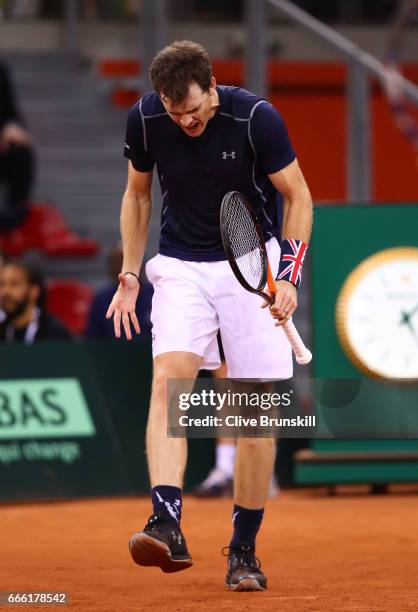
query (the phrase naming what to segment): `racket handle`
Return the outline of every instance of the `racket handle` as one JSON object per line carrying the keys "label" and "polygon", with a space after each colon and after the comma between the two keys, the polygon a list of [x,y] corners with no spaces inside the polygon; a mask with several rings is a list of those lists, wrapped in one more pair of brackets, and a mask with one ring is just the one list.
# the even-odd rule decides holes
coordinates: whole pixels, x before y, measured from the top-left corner
{"label": "racket handle", "polygon": [[291,345],[294,352],[297,363],[302,365],[307,364],[312,360],[312,354],[308,348],[304,344],[295,326],[291,320],[283,325],[283,329]]}

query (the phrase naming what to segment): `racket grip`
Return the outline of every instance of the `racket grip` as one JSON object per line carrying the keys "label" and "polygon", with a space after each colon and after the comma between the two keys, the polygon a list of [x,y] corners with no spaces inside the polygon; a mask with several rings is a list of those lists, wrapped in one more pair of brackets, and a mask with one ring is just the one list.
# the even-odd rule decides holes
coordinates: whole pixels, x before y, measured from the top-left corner
{"label": "racket grip", "polygon": [[283,329],[291,345],[294,352],[297,363],[302,365],[307,364],[312,360],[312,354],[308,348],[304,344],[295,326],[291,320],[283,325]]}

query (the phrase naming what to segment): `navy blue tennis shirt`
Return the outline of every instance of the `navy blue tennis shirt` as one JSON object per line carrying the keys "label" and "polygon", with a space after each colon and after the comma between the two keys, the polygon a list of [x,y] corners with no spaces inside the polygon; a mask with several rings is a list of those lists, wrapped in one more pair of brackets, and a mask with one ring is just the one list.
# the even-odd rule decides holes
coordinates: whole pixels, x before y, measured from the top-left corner
{"label": "navy blue tennis shirt", "polygon": [[131,108],[128,118],[124,153],[137,171],[148,172],[156,165],[162,192],[161,234],[159,250],[161,254],[187,261],[218,261],[226,259],[222,244],[219,219],[221,202],[227,192],[234,190],[244,193],[253,206],[262,225],[266,241],[274,235],[280,240],[282,209],[282,197],[272,185],[267,175],[277,172],[291,163],[296,158],[283,120],[275,108],[265,100],[244,89],[230,86],[217,86],[220,104],[213,118],[209,121],[203,134],[198,137],[190,137],[169,117],[157,93],[153,92],[145,96]]}

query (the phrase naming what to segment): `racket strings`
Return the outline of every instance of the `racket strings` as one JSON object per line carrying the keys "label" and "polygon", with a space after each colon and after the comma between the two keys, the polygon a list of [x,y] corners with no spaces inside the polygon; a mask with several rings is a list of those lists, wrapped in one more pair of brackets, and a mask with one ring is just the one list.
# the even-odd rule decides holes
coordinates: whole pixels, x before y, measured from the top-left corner
{"label": "racket strings", "polygon": [[237,265],[246,282],[255,289],[262,289],[265,283],[265,268],[263,254],[263,245],[261,245],[259,236],[256,230],[252,216],[243,201],[237,195],[233,194],[229,200],[226,212],[226,225],[230,247]]}

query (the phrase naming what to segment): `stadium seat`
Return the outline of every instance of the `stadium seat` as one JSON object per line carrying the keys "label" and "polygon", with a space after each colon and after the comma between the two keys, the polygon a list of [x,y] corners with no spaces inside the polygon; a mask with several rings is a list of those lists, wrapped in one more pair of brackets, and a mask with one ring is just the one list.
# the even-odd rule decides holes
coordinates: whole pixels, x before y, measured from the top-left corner
{"label": "stadium seat", "polygon": [[87,323],[87,319],[91,303],[93,296],[93,292],[89,285],[75,280],[56,280],[48,282],[47,293],[47,308],[48,312],[64,323],[74,334],[83,334]]}
{"label": "stadium seat", "polygon": [[129,108],[134,105],[140,96],[140,92],[138,88],[135,88],[130,85],[124,87],[121,86],[112,91],[111,98],[112,105],[116,107]]}
{"label": "stadium seat", "polygon": [[112,79],[134,77],[138,75],[141,71],[141,64],[138,60],[130,58],[108,58],[100,61],[98,68],[99,74],[101,78],[108,78]]}
{"label": "stadium seat", "polygon": [[97,242],[93,239],[79,237],[73,234],[69,233],[61,236],[51,236],[44,242],[43,250],[46,255],[50,257],[93,257],[98,251],[99,247]]}
{"label": "stadium seat", "polygon": [[8,255],[19,256],[30,249],[37,249],[52,257],[91,257],[97,253],[99,246],[97,242],[92,239],[79,237],[72,232],[59,210],[50,204],[41,203],[32,205],[25,220],[21,226],[10,233],[0,241],[0,246]]}

